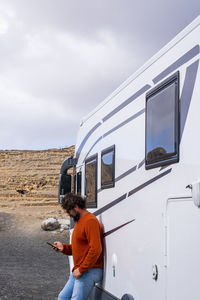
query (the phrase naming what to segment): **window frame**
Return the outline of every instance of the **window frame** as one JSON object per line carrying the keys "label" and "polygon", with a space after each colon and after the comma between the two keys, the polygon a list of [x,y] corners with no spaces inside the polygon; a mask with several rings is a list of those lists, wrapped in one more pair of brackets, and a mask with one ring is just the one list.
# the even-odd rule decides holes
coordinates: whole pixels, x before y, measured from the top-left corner
{"label": "window frame", "polygon": [[[115,185],[115,145],[113,145],[101,151],[101,189],[105,189],[114,187]],[[112,163],[113,168],[112,177],[112,181],[106,183],[102,183],[102,156],[110,152],[113,152],[113,165]]]}
{"label": "window frame", "polygon": [[[81,170],[77,172],[76,175],[76,194],[80,194],[81,196],[82,192],[82,170]],[[78,188],[80,188],[80,192],[79,193]]]}
{"label": "window frame", "polygon": [[[81,170],[77,172],[76,172],[74,176],[74,193],[76,194],[80,194],[81,196],[82,190],[82,170]],[[80,188],[80,192],[78,192],[78,188]]]}
{"label": "window frame", "polygon": [[[85,160],[85,191],[86,203],[86,207],[89,208],[97,208],[97,184],[98,180],[97,176],[98,172],[98,154],[96,153]],[[86,167],[87,163],[88,163],[93,160],[96,160],[96,164],[95,181],[95,201],[93,202],[87,202],[87,189],[86,172]]]}
{"label": "window frame", "polygon": [[[179,94],[180,82],[179,77],[180,79],[179,71],[178,71],[166,79],[146,94],[145,109],[145,168],[146,170],[158,167],[160,167],[174,163],[179,162],[179,153],[180,131],[180,121]],[[172,84],[173,83],[175,83],[175,98],[174,117],[175,115],[174,122],[174,134],[175,152],[173,153],[169,153],[164,156],[156,161],[153,161],[147,162],[147,108],[147,103],[150,98],[163,90]]]}

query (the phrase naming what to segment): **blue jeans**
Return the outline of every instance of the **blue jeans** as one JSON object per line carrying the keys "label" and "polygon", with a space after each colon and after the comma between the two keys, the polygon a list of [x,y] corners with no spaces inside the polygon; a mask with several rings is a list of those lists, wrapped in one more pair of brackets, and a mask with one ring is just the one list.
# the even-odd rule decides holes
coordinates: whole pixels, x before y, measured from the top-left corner
{"label": "blue jeans", "polygon": [[95,283],[101,281],[103,273],[103,269],[99,268],[93,268],[83,273],[79,279],[77,279],[71,274],[66,284],[60,293],[59,292],[58,300],[71,300],[69,299],[76,300],[86,300],[88,297]]}

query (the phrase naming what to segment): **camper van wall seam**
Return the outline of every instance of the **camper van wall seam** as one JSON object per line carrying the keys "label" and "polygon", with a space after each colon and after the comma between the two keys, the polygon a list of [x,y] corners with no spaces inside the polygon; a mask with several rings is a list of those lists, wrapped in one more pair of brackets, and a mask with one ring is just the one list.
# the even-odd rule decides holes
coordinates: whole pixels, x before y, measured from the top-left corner
{"label": "camper van wall seam", "polygon": [[108,204],[94,212],[93,214],[96,216],[104,212],[115,205],[122,201],[126,199],[127,195],[127,193],[124,194]]}
{"label": "camper van wall seam", "polygon": [[136,171],[137,165],[135,165],[135,166],[131,168],[127,171],[122,174],[115,179],[115,183],[116,182],[122,179],[135,171]]}
{"label": "camper van wall seam", "polygon": [[91,151],[98,142],[103,138],[104,138],[120,128],[130,122],[135,119],[141,115],[145,112],[145,109],[143,109],[141,110],[121,123],[110,130],[103,134],[103,136],[99,137],[94,143],[91,147],[89,151],[87,153],[83,161],[85,161],[90,153]]}
{"label": "camper van wall seam", "polygon": [[[190,60],[200,53],[199,46],[200,45],[197,45],[194,47],[186,53],[179,59],[168,67],[162,72],[158,75],[152,80],[155,84],[161,80],[179,67],[180,67],[188,61]],[[110,118],[119,111],[129,104],[134,100],[135,100],[144,93],[152,86],[149,85],[145,85],[132,96],[126,100],[120,105],[103,118],[103,122],[107,121]],[[78,159],[80,155],[80,153],[88,139],[92,134],[101,124],[99,121],[94,127],[90,130],[82,141],[76,153],[76,158]]]}
{"label": "camper van wall seam", "polygon": [[[94,212],[93,214],[96,216],[106,211],[112,207],[116,205],[120,202],[131,196],[147,186],[154,182],[170,173],[172,170],[172,168],[171,168],[160,174],[154,177],[142,184],[132,190],[127,193],[124,194],[111,202],[103,207]],[[128,197],[127,195],[128,193]]]}
{"label": "camper van wall seam", "polygon": [[92,134],[101,124],[99,121],[94,127],[90,130],[82,141],[76,153],[76,155],[77,161],[80,155],[80,153],[85,144],[88,139]]}
{"label": "camper van wall seam", "polygon": [[[77,151],[76,152],[76,158],[78,159],[80,155],[80,153],[88,139],[91,135],[101,124],[100,122],[96,124],[87,134],[80,144],[80,145]],[[147,89],[145,89],[144,88],[145,88],[145,86],[140,90],[134,94],[131,98],[135,95],[137,94],[137,98],[135,98],[131,100],[128,104],[124,105],[125,106],[132,102],[134,100],[135,100],[141,95],[146,92],[151,86],[149,85],[148,84],[149,88]],[[141,93],[139,93],[142,89],[144,89],[144,90],[144,92],[140,94]],[[116,110],[116,112],[112,114],[114,115],[114,114],[118,112]],[[125,101],[125,102],[129,100],[130,100],[130,98]],[[104,118],[103,121],[104,123],[106,120],[104,122]],[[115,108],[118,109],[118,108],[119,107]],[[111,114],[113,112],[112,110]]]}
{"label": "camper van wall seam", "polygon": [[[136,164],[134,167],[133,167],[129,169],[117,177],[115,178],[115,182],[119,181],[120,180],[134,172],[141,167],[143,167],[141,166],[145,163],[145,159],[144,159],[138,164],[138,168]],[[97,190],[97,193],[99,193],[105,189],[101,189],[101,188]],[[165,168],[167,167],[169,166],[165,166]]]}
{"label": "camper van wall seam", "polygon": [[143,109],[141,110],[132,116],[130,117],[126,120],[121,123],[110,130],[104,134],[103,133],[103,138],[112,133],[118,129],[125,125],[133,120],[138,117],[145,112],[145,109]]}
{"label": "camper van wall seam", "polygon": [[[180,140],[181,140],[188,113],[191,100],[193,91],[199,63],[199,59],[186,68],[186,73],[184,83],[180,100],[181,107],[180,112]],[[97,139],[88,152],[84,160],[85,161],[93,148],[101,139],[107,136],[128,123],[129,122],[141,115],[145,110],[143,109],[131,117],[124,121],[120,124],[116,126],[112,129],[105,133],[104,135]],[[130,169],[116,178],[115,181],[116,182],[128,175],[136,170],[136,166],[134,166],[134,167]],[[138,169],[144,164],[144,160],[139,164]],[[159,171],[161,171],[169,166],[168,164],[167,166],[163,166]],[[100,189],[96,192],[98,193],[102,191],[102,189]],[[94,126],[92,130],[95,130],[93,129],[97,126]]]}
{"label": "camper van wall seam", "polygon": [[[199,45],[197,45],[194,47],[182,56],[182,57],[172,64],[161,73],[153,79],[154,84],[155,84],[182,65],[193,58],[200,53]],[[103,122],[107,121],[110,118],[122,109],[133,101],[135,100],[144,93],[152,87],[148,84],[144,86],[139,90],[132,96],[126,100],[120,105],[103,118]],[[90,130],[82,141],[76,153],[76,154],[77,161],[80,155],[80,153],[88,139],[96,129],[100,126],[101,126],[101,122],[99,122]]]}
{"label": "camper van wall seam", "polygon": [[129,197],[142,189],[154,182],[166,175],[171,172],[172,169],[173,168],[169,169],[166,171],[156,176],[144,183],[135,188],[128,193],[128,197]]}
{"label": "camper van wall seam", "polygon": [[193,58],[197,55],[199,54],[199,45],[197,45],[191,49],[187,52],[181,57],[168,67],[153,79],[154,84],[158,83],[161,80],[184,64]]}
{"label": "camper van wall seam", "polygon": [[83,161],[83,164],[87,158],[94,147],[102,138],[102,136],[100,136],[91,147],[87,153]]}
{"label": "camper van wall seam", "polygon": [[138,91],[129,98],[126,100],[120,105],[113,110],[102,119],[103,121],[104,122],[111,118],[114,115],[128,105],[133,101],[137,99],[140,96],[149,90],[152,87],[148,84],[147,84],[144,86]]}

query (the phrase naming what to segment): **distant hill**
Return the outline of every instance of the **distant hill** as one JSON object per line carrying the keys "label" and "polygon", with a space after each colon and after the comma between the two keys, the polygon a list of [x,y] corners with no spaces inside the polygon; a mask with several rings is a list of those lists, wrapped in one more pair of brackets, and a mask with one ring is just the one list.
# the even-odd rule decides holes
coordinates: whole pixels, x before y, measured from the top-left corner
{"label": "distant hill", "polygon": [[46,205],[57,202],[58,186],[59,177],[61,165],[67,156],[74,156],[74,146],[70,146],[72,147],[59,149],[39,150],[0,150],[0,206],[30,205]]}

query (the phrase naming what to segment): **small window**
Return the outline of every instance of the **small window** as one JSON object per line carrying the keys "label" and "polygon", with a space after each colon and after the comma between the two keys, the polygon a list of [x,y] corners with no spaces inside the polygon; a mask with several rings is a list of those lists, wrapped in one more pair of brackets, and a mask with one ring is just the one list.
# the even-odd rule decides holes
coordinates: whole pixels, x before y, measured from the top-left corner
{"label": "small window", "polygon": [[112,146],[107,149],[103,150],[101,154],[101,187],[102,189],[114,187],[115,173],[115,146]]}
{"label": "small window", "polygon": [[77,173],[77,194],[80,194],[81,196],[81,191],[82,183],[81,185],[82,179],[82,172],[81,171]]}
{"label": "small window", "polygon": [[77,176],[75,173],[74,178],[74,184],[73,189],[74,193],[77,193]]}
{"label": "small window", "polygon": [[80,171],[74,175],[74,192],[78,194],[81,194],[81,186],[82,176],[82,172]]}
{"label": "small window", "polygon": [[96,208],[97,206],[97,155],[96,155],[89,158],[87,159],[85,163],[85,191],[87,206],[89,208]]}
{"label": "small window", "polygon": [[145,162],[146,169],[148,169],[173,163],[177,162],[179,159],[179,73],[177,72],[176,74],[169,78],[160,85],[147,94],[146,99],[146,139]]}

